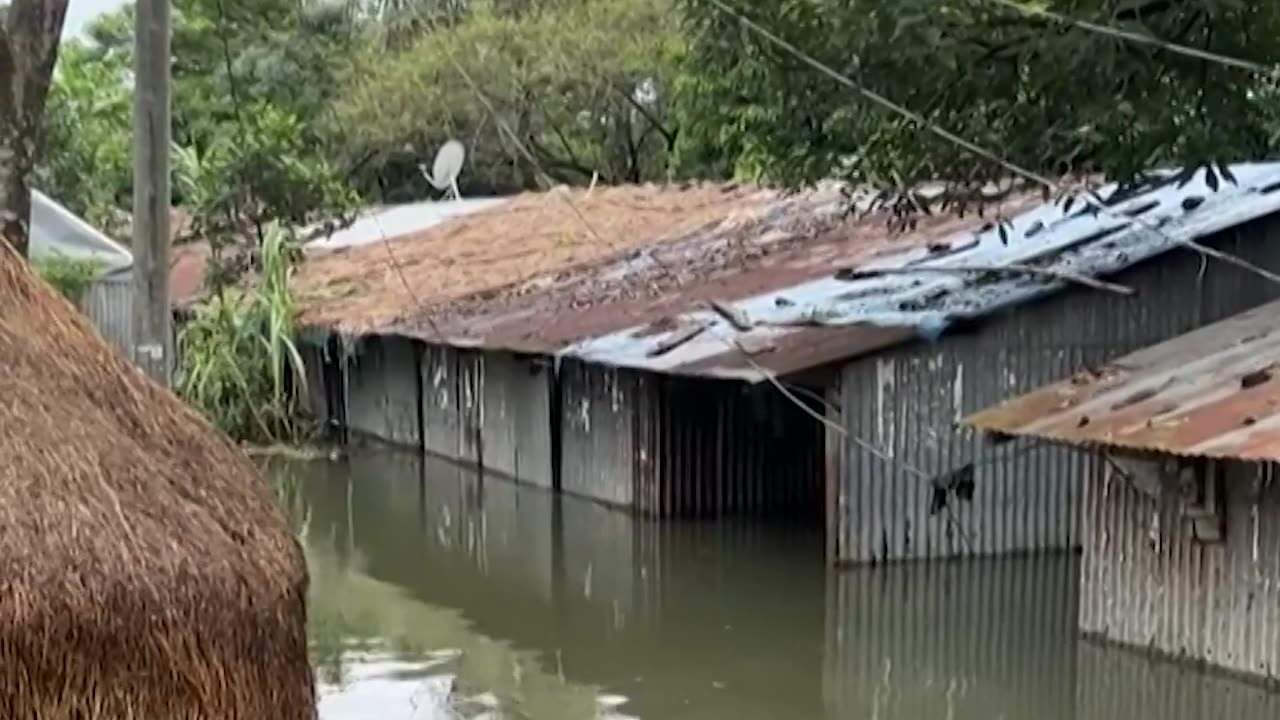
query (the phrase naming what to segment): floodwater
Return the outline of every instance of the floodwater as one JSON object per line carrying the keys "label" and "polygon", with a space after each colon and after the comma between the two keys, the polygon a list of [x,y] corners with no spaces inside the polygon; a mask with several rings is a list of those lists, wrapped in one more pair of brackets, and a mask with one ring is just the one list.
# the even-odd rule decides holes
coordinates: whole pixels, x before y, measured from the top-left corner
{"label": "floodwater", "polygon": [[272,464],[281,495],[302,536],[312,574],[310,622],[322,720],[451,720],[640,718],[646,720],[858,719],[873,720],[1256,720],[1280,718],[1280,697],[1241,683],[1079,640],[1075,632],[1077,557],[1073,555],[909,565],[831,573],[823,566],[821,537],[792,529],[706,525],[661,528],[589,503],[474,475],[447,464],[388,452],[362,452],[340,461]]}

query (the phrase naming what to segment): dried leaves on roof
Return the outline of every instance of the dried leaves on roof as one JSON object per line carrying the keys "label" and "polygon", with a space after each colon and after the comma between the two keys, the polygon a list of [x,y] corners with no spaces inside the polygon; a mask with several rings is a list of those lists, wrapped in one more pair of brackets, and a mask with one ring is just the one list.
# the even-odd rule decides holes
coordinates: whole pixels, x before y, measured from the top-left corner
{"label": "dried leaves on roof", "polygon": [[301,321],[306,325],[327,326],[353,333],[372,330],[419,314],[442,303],[593,263],[669,238],[678,237],[710,224],[731,223],[776,194],[753,187],[699,185],[681,189],[651,186],[598,188],[590,190],[557,189],[547,193],[525,193],[497,207],[444,223],[419,234],[312,258],[301,268],[296,286],[302,305]]}

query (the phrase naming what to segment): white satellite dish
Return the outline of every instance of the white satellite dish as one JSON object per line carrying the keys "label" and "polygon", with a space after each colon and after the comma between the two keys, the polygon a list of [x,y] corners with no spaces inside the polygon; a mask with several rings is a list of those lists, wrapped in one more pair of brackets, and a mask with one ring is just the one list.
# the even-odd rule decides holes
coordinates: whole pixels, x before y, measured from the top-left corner
{"label": "white satellite dish", "polygon": [[432,170],[429,174],[423,165],[418,166],[425,177],[437,190],[451,190],[455,199],[461,199],[457,184],[457,179],[461,171],[465,157],[465,146],[459,141],[455,139],[450,139],[439,150],[434,161]]}

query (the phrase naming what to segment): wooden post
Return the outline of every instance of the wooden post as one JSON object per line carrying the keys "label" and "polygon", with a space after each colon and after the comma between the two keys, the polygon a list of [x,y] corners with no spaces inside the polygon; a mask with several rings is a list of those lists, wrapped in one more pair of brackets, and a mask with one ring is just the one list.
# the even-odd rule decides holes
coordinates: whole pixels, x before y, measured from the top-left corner
{"label": "wooden post", "polygon": [[133,229],[134,277],[133,318],[133,360],[152,378],[166,386],[170,385],[173,362],[172,317],[168,286],[170,238],[170,207],[171,203],[169,162],[171,129],[170,88],[170,0],[138,0],[135,13],[135,60]]}

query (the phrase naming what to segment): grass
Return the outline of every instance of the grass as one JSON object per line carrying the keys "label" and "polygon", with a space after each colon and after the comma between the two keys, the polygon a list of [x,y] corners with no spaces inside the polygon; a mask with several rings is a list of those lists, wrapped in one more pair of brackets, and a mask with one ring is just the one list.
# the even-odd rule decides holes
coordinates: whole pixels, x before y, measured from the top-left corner
{"label": "grass", "polygon": [[104,265],[101,260],[94,258],[74,258],[57,251],[39,254],[32,259],[32,264],[39,276],[46,282],[57,290],[73,304],[79,306],[86,292],[103,275]]}
{"label": "grass", "polygon": [[296,308],[289,288],[293,270],[287,237],[277,226],[265,231],[257,280],[242,286],[223,288],[195,306],[192,319],[186,323],[177,337],[180,366],[176,386],[180,395],[236,440],[261,444],[301,442],[309,430],[300,413],[298,399],[305,390],[305,374],[302,360],[294,340]]}

